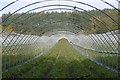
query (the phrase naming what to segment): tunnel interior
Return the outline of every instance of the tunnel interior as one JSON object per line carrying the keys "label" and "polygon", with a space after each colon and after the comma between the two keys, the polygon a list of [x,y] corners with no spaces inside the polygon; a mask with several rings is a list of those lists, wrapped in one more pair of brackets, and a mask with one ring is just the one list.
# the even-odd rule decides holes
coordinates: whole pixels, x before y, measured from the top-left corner
{"label": "tunnel interior", "polygon": [[[120,24],[119,20],[120,16],[119,14],[120,10],[118,6],[120,2],[117,0],[111,2],[103,0],[98,0],[97,4],[99,4],[105,6],[103,9],[99,7],[91,2],[82,2],[78,0],[40,0],[30,1],[16,0],[17,1],[12,0],[11,1],[5,2],[4,1],[0,3],[3,6],[0,8],[1,16],[0,30],[1,58],[1,66],[0,64],[1,70],[1,76],[3,72],[3,76],[4,78],[4,73],[8,75],[9,71],[14,70],[14,68],[34,60],[43,55],[49,53],[49,49],[51,52],[51,49],[57,45],[62,48],[61,46],[63,45],[63,47],[69,44],[80,54],[88,59],[105,68],[109,70],[118,74],[120,73],[120,67],[119,62],[120,62],[119,58],[120,56],[119,49],[120,51],[119,42],[119,28]],[[58,54],[60,51],[64,53],[64,51],[58,50]],[[70,46],[69,48],[72,50]],[[57,53],[57,49],[56,47],[56,51]],[[114,2],[115,4],[112,3]],[[63,48],[66,49],[68,48]],[[65,52],[68,53],[70,52]]]}

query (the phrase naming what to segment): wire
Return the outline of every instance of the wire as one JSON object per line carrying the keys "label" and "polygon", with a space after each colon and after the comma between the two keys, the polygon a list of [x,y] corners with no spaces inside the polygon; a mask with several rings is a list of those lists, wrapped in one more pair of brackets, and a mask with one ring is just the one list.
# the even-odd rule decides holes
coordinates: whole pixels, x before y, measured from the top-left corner
{"label": "wire", "polygon": [[1,11],[13,4],[17,2],[18,1],[20,0],[15,0],[17,1],[14,1],[10,3],[4,7],[0,10]]}

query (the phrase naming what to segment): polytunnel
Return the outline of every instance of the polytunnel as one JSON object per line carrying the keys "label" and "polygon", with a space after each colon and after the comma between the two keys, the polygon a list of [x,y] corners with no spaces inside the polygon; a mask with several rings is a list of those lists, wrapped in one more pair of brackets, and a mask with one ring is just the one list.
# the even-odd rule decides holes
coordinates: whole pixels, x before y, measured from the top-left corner
{"label": "polytunnel", "polygon": [[[84,1],[84,0],[9,0],[9,1],[4,1],[4,0],[0,1],[1,8],[0,8],[0,18],[1,23],[0,23],[0,43],[1,43],[1,54],[0,57],[1,64],[0,66],[1,67],[1,79],[3,77],[3,80],[4,78],[27,78],[31,77],[31,78],[110,78],[113,77],[113,78],[118,78],[118,76],[120,72],[120,60],[119,61],[120,53],[119,50],[120,50],[120,48],[119,48],[119,26],[120,26],[119,17],[120,17],[119,12],[120,12],[119,5],[120,4],[120,1],[119,0],[110,1],[110,0],[91,0],[91,1],[87,0],[87,1]],[[53,63],[49,62],[46,64],[46,69],[45,66],[42,65],[42,62],[46,61],[46,60],[51,61],[49,60],[48,56],[52,55],[54,53],[54,55],[57,55],[53,61]],[[58,65],[59,60],[62,60],[62,57],[64,58],[65,57],[65,61],[67,61],[67,57],[66,56],[72,56],[69,58],[68,62],[66,62],[66,64],[63,64],[64,61],[61,61],[61,63]],[[55,67],[61,65],[64,68],[64,65],[68,65],[65,70],[68,70],[68,74],[67,71],[66,72],[64,72],[64,69],[63,70],[59,69],[59,67]],[[74,55],[79,55],[83,56],[85,59],[83,60],[83,63],[79,63],[82,62],[82,61],[79,60],[82,60],[81,57],[78,57],[76,59]],[[86,67],[84,67],[85,69],[83,69],[84,70],[83,73],[82,72],[80,68],[80,71],[79,71],[79,67],[81,68],[81,66],[87,65]],[[70,50],[66,51],[67,47],[64,47],[65,46],[69,44],[71,46],[70,48]],[[74,49],[76,52],[80,54],[73,54],[74,52],[72,53],[71,50]],[[75,62],[69,61],[71,59],[74,58],[73,60],[77,60],[77,62]],[[41,67],[41,70],[39,71],[39,68],[35,66],[37,66],[38,63],[39,67]],[[60,72],[61,72],[61,74],[66,73],[65,76],[60,75]],[[61,43],[62,47],[59,48],[59,49],[57,49],[58,46],[60,46]],[[42,59],[42,56],[46,55],[47,56]],[[68,40],[68,42],[64,40],[61,39],[67,39]],[[55,50],[55,45],[58,45]],[[41,60],[39,61],[36,60],[40,58]],[[61,54],[64,52],[67,54]],[[67,63],[73,63],[69,65]],[[47,55],[48,53],[51,53],[51,54]],[[96,67],[99,66],[99,68],[96,68]],[[84,60],[86,60],[86,62],[84,62]],[[86,73],[84,73],[84,71],[86,71]],[[69,76],[66,76],[67,75],[69,74]],[[61,48],[64,47],[64,49]],[[54,53],[54,51],[57,51]],[[77,65],[77,68],[76,68],[76,65]],[[34,67],[35,67],[35,70],[34,70]],[[38,74],[37,71],[39,71]],[[72,65],[72,67],[70,67]],[[58,70],[58,72],[56,72]],[[37,76],[39,74],[39,76]],[[59,74],[59,76],[57,76]]]}

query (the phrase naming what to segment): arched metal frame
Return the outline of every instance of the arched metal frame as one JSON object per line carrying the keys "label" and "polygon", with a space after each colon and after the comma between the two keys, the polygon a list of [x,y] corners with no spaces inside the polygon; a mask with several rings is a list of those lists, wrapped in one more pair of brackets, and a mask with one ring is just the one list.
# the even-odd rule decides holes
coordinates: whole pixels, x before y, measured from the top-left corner
{"label": "arched metal frame", "polygon": [[[32,11],[40,8],[43,8],[43,7],[58,6],[58,5],[48,5],[48,6],[39,7],[34,9],[32,9]],[[91,14],[87,14],[89,16],[93,17],[94,19],[96,19],[94,16],[91,15]],[[61,6],[73,7],[73,6],[68,6],[68,5],[61,5]],[[107,26],[105,26],[108,30],[110,30],[109,28],[111,27],[108,28]],[[17,20],[18,18],[22,16],[17,17],[15,20]],[[104,22],[102,22],[102,24],[106,25]],[[29,11],[25,12],[28,13]],[[85,11],[84,9],[82,9],[83,10]],[[101,21],[103,21],[102,19]],[[4,40],[3,43],[4,43]],[[13,20],[13,21],[15,21]],[[81,9],[81,8],[80,8]],[[31,10],[30,10],[31,11]],[[99,21],[99,20],[98,20]],[[112,34],[112,33],[111,33]],[[115,33],[116,34],[116,33]],[[9,36],[9,35],[8,35]],[[116,39],[116,38],[115,38]]]}
{"label": "arched metal frame", "polygon": [[[117,22],[110,16],[99,9],[91,5],[81,2],[77,1],[71,0],[70,1],[70,2],[74,2],[88,6],[100,11],[103,15],[104,14],[113,21],[119,26],[120,26],[120,24]],[[14,12],[3,21],[4,22],[5,21],[11,16],[17,12],[29,6],[40,3],[45,2],[47,2],[47,0],[43,1],[41,1],[32,3],[25,6],[19,9]],[[46,7],[55,6],[62,6],[73,7],[75,6],[65,5],[48,5],[46,6],[38,7],[34,9],[30,10],[23,14],[23,15],[37,9]],[[41,11],[42,12],[53,10],[60,10],[58,9],[62,10],[61,9],[69,10],[73,10],[75,9],[61,8],[54,8],[52,9]],[[31,36],[30,38],[29,36],[25,38],[28,39],[22,42],[25,44],[28,42],[29,42],[33,40]],[[119,12],[120,12],[120,10],[115,7],[107,2],[106,2],[102,0],[100,0],[114,8],[115,9]],[[15,1],[2,8],[0,11],[4,10],[4,9],[18,1],[18,0]],[[111,29],[109,25],[105,23],[103,23],[105,22],[101,20],[104,25],[107,25],[109,30]],[[85,15],[91,16],[95,19],[94,15],[86,13],[88,14]],[[81,8],[77,7],[76,8],[84,11],[87,12],[87,11]],[[9,36],[10,35],[12,34],[10,33],[3,42],[4,43],[7,39]],[[22,16],[20,16],[16,18],[16,20],[20,17]],[[64,1],[68,1],[70,0],[62,0]],[[74,10],[80,12],[82,11],[76,10]],[[54,0],[48,0],[51,1],[56,1]],[[26,20],[29,19],[28,17]],[[116,1],[120,2],[117,0],[116,0]],[[12,23],[11,21],[10,25]],[[36,27],[33,28],[36,29]],[[30,31],[29,35],[31,33]],[[14,39],[13,37],[12,41]],[[95,40],[95,39],[96,38],[92,39]],[[10,40],[9,44],[11,42]],[[14,41],[13,45],[15,43]],[[3,29],[2,32],[4,31]],[[106,35],[109,37],[107,34]],[[117,40],[115,37],[114,38]],[[14,19],[13,21],[15,21]],[[93,35],[95,35],[94,33]],[[5,51],[4,49],[3,51]],[[107,40],[106,41],[107,43]]]}
{"label": "arched metal frame", "polygon": [[[57,5],[50,5],[46,6],[40,7],[27,11],[26,13],[27,13],[34,10],[45,7],[55,6],[59,6]],[[62,6],[73,7],[75,6],[63,5],[59,5]],[[95,17],[90,14],[85,14],[92,17],[96,19]],[[21,17],[22,16],[18,16],[14,21]],[[45,11],[41,11],[41,12],[48,11],[50,10],[43,10]],[[75,9],[68,9],[70,10],[74,10]],[[109,36],[106,34],[109,38],[111,40]],[[93,22],[95,24],[98,26],[97,24]],[[77,10],[76,10],[76,11],[81,12]],[[5,41],[4,39],[3,44]],[[22,17],[24,15],[23,13]],[[53,10],[55,9],[50,9]],[[102,36],[104,37],[103,34]],[[115,36],[114,38],[116,39]],[[31,15],[30,17],[32,17]],[[62,8],[61,7],[61,9],[62,9]],[[81,8],[80,7],[80,9],[81,9]],[[33,14],[33,16],[34,16],[34,15]],[[99,20],[98,19],[98,21],[99,21]],[[99,27],[100,27],[100,26],[99,25]],[[105,27],[106,27],[106,26],[105,25]],[[107,27],[107,29],[108,29],[108,28]],[[112,34],[112,33],[111,32],[111,34]],[[9,35],[8,34],[8,36],[9,36]],[[6,39],[7,39],[7,38],[6,37]],[[14,38],[13,37],[13,39],[14,39]],[[10,40],[10,42],[11,42],[11,41]],[[103,40],[103,42],[104,42],[104,41]],[[106,40],[106,42],[107,42],[107,41]],[[110,46],[111,46],[111,45],[110,44]],[[115,46],[115,45],[114,44],[114,46]],[[4,51],[4,50],[3,49],[3,51]]]}
{"label": "arched metal frame", "polygon": [[[8,18],[17,12],[29,6],[40,3],[44,2],[48,2],[46,1],[39,1],[41,2],[37,2],[29,4],[19,9],[14,12],[4,20],[6,21],[7,19]],[[90,5],[82,2],[77,2],[79,1],[76,2],[77,1],[72,1],[77,3],[83,4],[96,9],[97,10],[98,10],[107,16],[111,19],[111,17],[102,11],[93,6]],[[49,7],[53,5],[47,5],[49,6],[47,6],[39,7],[28,11],[25,13],[27,13],[31,11],[35,10],[39,8]],[[81,8],[78,8],[77,6],[77,8],[86,12],[87,12],[87,11]],[[105,25],[109,26],[108,29],[110,30],[111,28],[108,24]],[[103,21],[104,20],[99,20],[103,22],[101,23],[105,24]],[[62,6],[60,5],[54,5],[55,6]],[[72,7],[74,6],[69,6],[68,4],[68,7]],[[55,1],[53,0],[48,0],[51,1]],[[87,14],[90,15],[91,17],[91,14]],[[66,0],[64,1],[69,1],[67,0]],[[3,29],[2,33],[4,31]],[[114,21],[113,18],[112,20]],[[113,33],[112,35],[114,36]],[[64,4],[63,6],[65,6]],[[111,6],[111,5],[110,4],[110,6]],[[92,17],[93,17],[93,16],[92,15]],[[4,21],[3,20],[3,22],[4,22]],[[119,25],[119,24],[118,23],[118,25]],[[116,33],[115,32],[115,34],[116,34]],[[9,35],[8,34],[8,36],[9,36]],[[115,39],[116,39],[116,38],[115,37]],[[4,43],[4,42],[3,41],[3,43]],[[110,29],[109,29],[109,28],[110,28]]]}

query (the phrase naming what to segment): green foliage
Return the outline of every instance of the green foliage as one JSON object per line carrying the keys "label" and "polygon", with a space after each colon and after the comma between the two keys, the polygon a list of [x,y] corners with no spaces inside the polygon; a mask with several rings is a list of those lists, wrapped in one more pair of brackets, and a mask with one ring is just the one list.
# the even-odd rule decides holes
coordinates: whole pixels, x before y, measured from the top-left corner
{"label": "green foliage", "polygon": [[[5,50],[3,54],[2,52],[2,69],[8,69],[14,67],[14,66],[22,64],[27,61],[34,57],[45,50],[42,49],[48,49],[43,47],[45,46],[42,46],[42,45],[38,48],[35,47],[35,44],[27,45],[28,44],[23,44],[21,45],[16,45],[18,46],[14,45],[10,46],[6,48],[6,52]],[[6,47],[4,46],[1,48],[3,49]]]}
{"label": "green foliage", "polygon": [[74,77],[79,78],[114,78],[118,77],[118,74],[107,69],[91,61],[77,52],[69,43],[66,39],[62,38],[58,43],[46,53],[39,57],[35,59],[34,60],[17,67],[9,70],[8,72],[4,72],[3,74],[3,78],[35,78],[76,78]]}
{"label": "green foliage", "polygon": [[103,63],[104,64],[105,64],[111,68],[116,68],[120,69],[120,63],[119,65],[120,61],[120,58],[119,60],[120,56],[120,55],[116,54],[112,54],[104,53],[94,52],[96,51],[86,49],[79,46],[76,46],[77,50],[81,52],[81,51],[85,53],[83,54],[86,55],[90,57],[91,57],[91,58]]}
{"label": "green foliage", "polygon": [[[97,10],[91,10],[87,12],[60,12],[62,13],[54,12],[49,13],[51,12],[43,13],[45,12],[35,13],[18,13],[11,15],[11,13],[5,14],[3,14],[2,18],[3,22],[2,24],[4,29],[9,26],[11,25],[14,29],[14,31],[18,33],[22,32],[24,34],[28,34],[28,33],[36,35],[41,35],[48,31],[56,30],[67,30],[75,32],[81,32],[79,31],[84,30],[84,32],[88,34],[91,33],[102,33],[107,32],[109,31],[118,29],[118,26],[109,18],[104,14]],[[104,9],[103,12],[104,12],[110,16],[116,21],[118,21],[118,15],[116,10],[112,9]],[[89,13],[93,15],[93,17],[91,16],[86,15],[86,14],[90,14]],[[7,18],[8,17],[10,18]]]}

